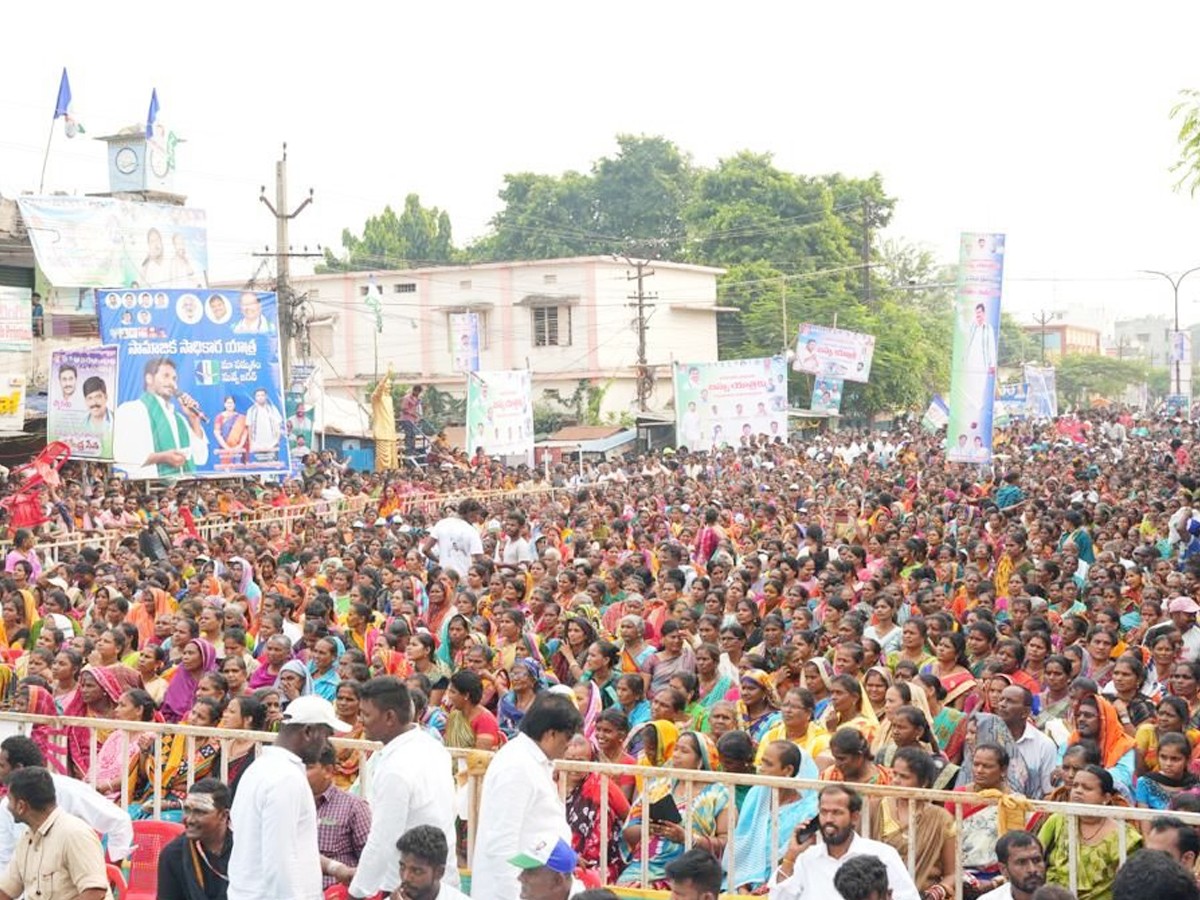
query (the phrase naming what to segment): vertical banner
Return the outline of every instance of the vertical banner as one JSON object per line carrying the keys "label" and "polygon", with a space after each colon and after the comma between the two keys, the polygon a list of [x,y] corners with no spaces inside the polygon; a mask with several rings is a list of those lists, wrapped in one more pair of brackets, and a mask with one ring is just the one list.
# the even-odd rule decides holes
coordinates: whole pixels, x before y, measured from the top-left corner
{"label": "vertical banner", "polygon": [[959,270],[955,303],[955,327],[947,440],[947,459],[956,462],[985,463],[991,461],[993,430],[1005,238],[1003,234],[964,233],[961,238]]}
{"label": "vertical banner", "polygon": [[824,376],[818,376],[814,380],[810,405],[810,411],[838,415],[843,392],[844,384],[843,379]]}
{"label": "vertical banner", "polygon": [[285,427],[276,294],[249,291],[185,290],[146,291],[104,290],[96,294],[102,340],[117,347],[119,362],[113,445],[114,466],[131,479],[286,474],[290,467]]}
{"label": "vertical banner", "polygon": [[476,371],[468,375],[466,437],[467,452],[472,455],[481,447],[486,455],[508,456],[532,453],[534,440],[533,426],[531,374],[529,370],[504,370],[500,371]]}
{"label": "vertical banner", "polygon": [[787,438],[787,399],[786,360],[781,356],[705,363],[675,363],[673,375],[676,413],[677,444],[692,449],[706,450],[727,445],[736,446],[753,435]]}
{"label": "vertical banner", "polygon": [[22,433],[24,428],[27,379],[28,354],[16,354],[12,355],[0,354],[0,433]]}
{"label": "vertical banner", "polygon": [[314,420],[314,410],[308,394],[317,369],[316,365],[311,363],[297,363],[292,365],[291,376],[285,398],[286,430],[289,449],[293,464],[293,474],[296,474],[296,467],[314,447],[313,442]]}
{"label": "vertical banner", "polygon": [[1024,371],[1025,382],[1028,386],[1028,407],[1029,415],[1038,419],[1048,419],[1058,417],[1055,368],[1026,364]]}
{"label": "vertical banner", "polygon": [[453,356],[453,372],[476,372],[479,367],[479,315],[473,311],[463,313],[450,313],[449,318],[450,337]]}
{"label": "vertical banner", "polygon": [[32,291],[26,288],[0,287],[0,351],[7,353],[30,353],[32,349],[33,334],[32,317]]}
{"label": "vertical banner", "polygon": [[1170,379],[1169,392],[1187,398],[1187,404],[1190,408],[1192,393],[1191,382],[1192,374],[1192,337],[1190,331],[1175,331],[1170,333]]}
{"label": "vertical banner", "polygon": [[114,414],[118,380],[118,349],[115,345],[89,348],[55,350],[51,355],[48,395],[47,441],[63,441],[70,447],[72,456],[86,459],[113,460]]}
{"label": "vertical banner", "polygon": [[949,411],[945,400],[939,395],[934,395],[921,421],[922,428],[928,432],[935,433],[949,424]]}

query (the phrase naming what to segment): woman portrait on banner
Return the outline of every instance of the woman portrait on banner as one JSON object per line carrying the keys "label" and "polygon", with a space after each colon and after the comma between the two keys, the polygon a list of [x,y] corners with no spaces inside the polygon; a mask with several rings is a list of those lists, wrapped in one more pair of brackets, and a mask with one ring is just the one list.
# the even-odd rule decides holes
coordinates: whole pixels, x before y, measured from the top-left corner
{"label": "woman portrait on banner", "polygon": [[219,447],[229,454],[229,459],[244,462],[248,451],[248,432],[245,416],[237,410],[237,401],[231,394],[224,398],[222,412],[218,413],[213,422],[214,436]]}

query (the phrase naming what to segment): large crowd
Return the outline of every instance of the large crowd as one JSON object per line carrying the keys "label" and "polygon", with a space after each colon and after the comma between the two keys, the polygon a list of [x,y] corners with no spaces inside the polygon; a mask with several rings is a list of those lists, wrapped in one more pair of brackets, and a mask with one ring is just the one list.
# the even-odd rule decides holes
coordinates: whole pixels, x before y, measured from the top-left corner
{"label": "large crowd", "polygon": [[[0,768],[50,770],[61,803],[84,783],[133,820],[157,816],[189,824],[183,841],[201,852],[159,871],[185,884],[173,897],[281,897],[277,885],[315,864],[304,856],[250,835],[265,807],[288,794],[267,777],[284,755],[304,769],[320,854],[317,891],[452,900],[465,859],[465,761],[455,771],[446,748],[496,752],[485,776],[471,865],[475,897],[563,900],[592,885],[691,885],[677,897],[707,897],[714,877],[725,892],[824,898],[854,857],[882,861],[895,900],[949,900],[961,859],[965,896],[1023,900],[1070,886],[1080,900],[1113,898],[1123,865],[1153,867],[1160,853],[1196,870],[1200,836],[1171,813],[1200,811],[1200,468],[1192,424],[1111,409],[1016,425],[998,434],[993,466],[946,465],[938,436],[921,431],[814,433],[709,452],[664,449],[616,461],[524,468],[444,452],[424,471],[357,473],[327,453],[309,453],[301,478],[275,485],[193,483],[149,490],[90,466],[68,468],[46,497],[46,526],[12,530],[0,592],[0,694],[18,712],[280,732],[276,746],[256,759],[256,743],[44,724],[0,747]],[[828,781],[823,791],[686,782],[681,769]],[[568,771],[564,801],[550,775],[554,759],[628,764],[646,772],[609,779]],[[961,792],[962,800],[945,804],[869,795],[871,784]],[[37,817],[4,817],[0,805],[0,863],[26,857],[9,834]],[[1075,820],[1033,811],[1027,800],[1067,800],[1096,808]],[[1105,805],[1161,811],[1141,825],[1103,814]],[[383,742],[371,756],[325,741],[332,734]],[[99,826],[111,858],[121,859],[123,829]],[[205,853],[201,824],[233,823]]]}

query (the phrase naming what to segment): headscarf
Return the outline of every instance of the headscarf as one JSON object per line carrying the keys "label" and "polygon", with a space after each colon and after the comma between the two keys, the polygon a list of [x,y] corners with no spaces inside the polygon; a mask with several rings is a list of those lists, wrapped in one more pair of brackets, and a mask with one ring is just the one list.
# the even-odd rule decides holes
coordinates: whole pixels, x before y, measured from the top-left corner
{"label": "headscarf", "polygon": [[679,736],[679,730],[675,723],[665,720],[653,720],[632,731],[626,740],[626,752],[628,752],[634,741],[642,736],[645,729],[653,729],[656,734],[656,758],[652,760],[645,753],[644,748],[638,757],[638,766],[659,767],[671,756]]}
{"label": "headscarf", "polygon": [[446,666],[452,670],[457,666],[453,656],[454,652],[449,633],[450,625],[457,620],[463,624],[468,636],[467,643],[470,643],[471,624],[468,618],[461,613],[455,613],[444,619],[439,631],[439,638],[437,647],[434,655]]}
{"label": "headscarf", "polygon": [[1024,760],[1018,753],[1015,741],[1005,723],[996,715],[984,712],[976,712],[965,718],[976,722],[976,737],[973,745],[967,745],[964,749],[963,763],[956,782],[956,786],[968,786],[973,784],[973,758],[975,750],[981,745],[987,743],[999,745],[1004,749],[1009,758],[1006,781],[1011,791],[1029,797],[1030,783],[1029,772]]}
{"label": "headscarf", "polygon": [[[31,738],[42,752],[48,767],[60,774],[67,774],[67,748],[64,740],[68,734],[68,729],[57,727],[52,724],[34,724],[31,731]],[[30,684],[25,689],[28,693],[27,714],[57,717],[58,710],[53,697],[49,691],[39,685]]]}
{"label": "headscarf", "polygon": [[532,657],[517,657],[513,663],[514,667],[519,665],[526,668],[531,678],[537,686],[544,685],[543,669],[539,659]]}
{"label": "headscarf", "polygon": [[[833,675],[834,675],[831,663],[824,656],[816,656],[805,662],[805,665],[812,663],[818,670],[821,680],[825,687],[827,694],[831,687]],[[802,674],[801,681],[801,686],[808,688],[809,687],[806,683],[806,674]]]}
{"label": "headscarf", "polygon": [[[74,765],[78,777],[86,777],[91,765],[91,749],[89,729],[87,726],[67,726],[69,762]],[[96,682],[106,697],[115,705],[122,692],[120,683],[116,675],[106,667],[84,666],[81,675],[89,674]],[[75,717],[92,717],[81,691],[75,691],[65,711],[65,715]],[[102,741],[97,733],[98,744]]]}
{"label": "headscarf", "polygon": [[392,675],[403,678],[410,674],[411,669],[406,656],[403,652],[393,649],[384,642],[381,642],[376,649],[376,653],[381,657],[383,674]]}
{"label": "headscarf", "polygon": [[760,669],[748,669],[739,677],[739,682],[750,681],[759,685],[765,691],[767,704],[774,709],[779,709],[781,704],[773,681],[768,673]]}
{"label": "headscarf", "polygon": [[281,682],[282,676],[285,672],[291,672],[301,677],[304,682],[300,692],[300,696],[305,696],[313,693],[313,683],[310,671],[303,661],[296,659],[288,660],[282,667],[279,674],[274,683],[275,689],[282,690]]}
{"label": "headscarf", "polygon": [[681,738],[688,734],[694,737],[698,745],[700,758],[700,771],[714,771],[720,768],[720,757],[716,744],[709,735],[693,730],[683,731],[679,736]]}
{"label": "headscarf", "polygon": [[603,706],[601,691],[594,681],[589,680],[581,683],[586,687],[587,695],[581,706],[580,711],[583,717],[582,733],[594,746],[594,740],[596,723]]}
{"label": "headscarf", "polygon": [[[1088,695],[1085,699],[1094,700],[1099,714],[1099,735],[1097,741],[1100,751],[1102,767],[1113,768],[1125,754],[1134,748],[1136,740],[1125,733],[1121,725],[1119,715],[1110,701],[1097,693]],[[1068,746],[1079,743],[1081,738],[1077,730],[1070,735]]]}
{"label": "headscarf", "polygon": [[186,669],[180,661],[164,694],[161,710],[167,722],[176,723],[184,720],[194,704],[200,678],[216,668],[216,651],[212,644],[202,638],[193,638],[184,646],[195,644],[201,654],[202,664],[199,674],[194,674]]}

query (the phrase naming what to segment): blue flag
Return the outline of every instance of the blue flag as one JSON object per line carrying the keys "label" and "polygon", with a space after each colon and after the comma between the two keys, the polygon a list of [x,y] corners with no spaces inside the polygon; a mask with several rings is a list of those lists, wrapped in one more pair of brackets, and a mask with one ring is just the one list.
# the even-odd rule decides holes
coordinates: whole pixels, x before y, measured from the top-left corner
{"label": "blue flag", "polygon": [[56,100],[56,105],[53,120],[64,118],[64,132],[68,138],[74,137],[76,133],[83,133],[84,129],[74,116],[72,106],[72,95],[66,68],[64,67]]}
{"label": "blue flag", "polygon": [[146,140],[152,139],[154,135],[154,127],[159,111],[159,102],[157,98],[156,89],[152,89],[152,94],[148,112],[145,133]]}

